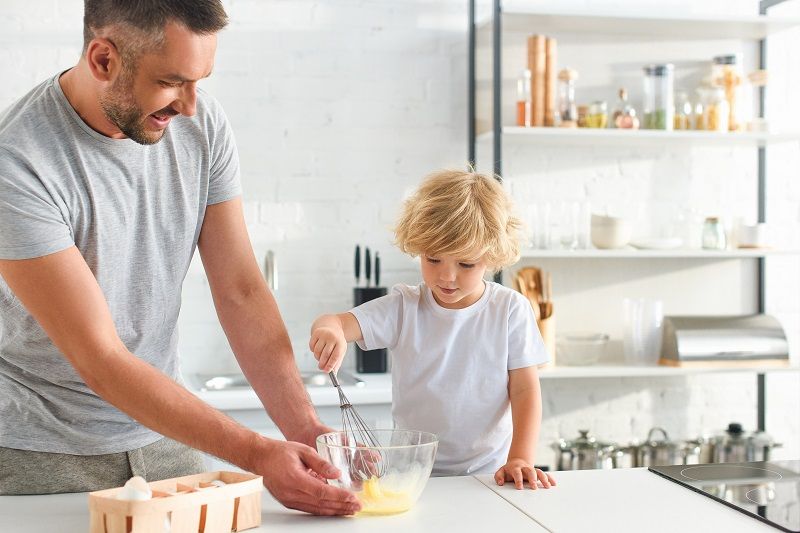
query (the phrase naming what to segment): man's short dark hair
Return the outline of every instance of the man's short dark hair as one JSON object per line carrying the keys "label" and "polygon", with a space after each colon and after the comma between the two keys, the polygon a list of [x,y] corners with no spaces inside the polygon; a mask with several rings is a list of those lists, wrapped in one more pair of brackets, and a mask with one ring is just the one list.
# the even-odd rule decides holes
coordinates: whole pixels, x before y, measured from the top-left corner
{"label": "man's short dark hair", "polygon": [[[193,32],[202,35],[217,33],[227,25],[228,18],[220,0],[85,0],[84,25],[84,51],[100,29],[110,27],[116,27],[121,31],[137,35],[125,48],[130,48],[127,52],[132,55],[137,55],[146,47],[158,46],[163,40],[163,32],[167,22],[177,22]],[[114,43],[119,47],[123,43]]]}

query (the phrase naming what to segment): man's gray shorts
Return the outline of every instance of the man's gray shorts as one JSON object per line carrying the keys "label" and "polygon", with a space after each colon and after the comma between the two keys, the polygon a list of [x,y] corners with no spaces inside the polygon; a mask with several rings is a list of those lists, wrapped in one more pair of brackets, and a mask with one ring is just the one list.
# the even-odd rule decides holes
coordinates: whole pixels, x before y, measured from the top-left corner
{"label": "man's gray shorts", "polygon": [[137,475],[151,481],[193,474],[205,471],[204,461],[201,453],[173,440],[165,438],[152,444],[131,451],[111,454],[87,456],[29,451],[0,447],[0,495],[45,494],[93,491],[121,486],[130,478]]}

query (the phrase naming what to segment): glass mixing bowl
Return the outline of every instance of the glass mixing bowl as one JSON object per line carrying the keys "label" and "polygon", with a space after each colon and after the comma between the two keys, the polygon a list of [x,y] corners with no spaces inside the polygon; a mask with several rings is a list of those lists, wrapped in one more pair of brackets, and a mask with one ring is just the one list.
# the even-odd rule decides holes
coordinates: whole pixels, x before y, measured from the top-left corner
{"label": "glass mixing bowl", "polygon": [[[328,480],[330,484],[355,492],[362,505],[362,514],[391,514],[405,512],[414,504],[422,492],[431,473],[438,445],[438,438],[435,434],[413,430],[378,429],[372,431],[379,446],[354,445],[346,432],[334,432],[321,435],[317,438],[316,443],[319,454],[342,472],[340,479]],[[373,472],[367,480],[360,472],[365,470]]]}

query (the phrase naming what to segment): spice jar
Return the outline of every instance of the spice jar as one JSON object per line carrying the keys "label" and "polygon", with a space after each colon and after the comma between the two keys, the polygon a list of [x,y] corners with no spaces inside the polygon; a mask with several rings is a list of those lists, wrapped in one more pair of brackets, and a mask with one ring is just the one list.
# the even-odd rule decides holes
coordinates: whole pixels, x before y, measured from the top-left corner
{"label": "spice jar", "polygon": [[704,121],[704,105],[703,98],[704,94],[701,87],[696,90],[697,96],[693,109],[693,117],[692,126],[694,130],[705,130]]}
{"label": "spice jar", "polygon": [[611,125],[616,128],[623,129],[639,129],[639,120],[634,109],[629,103],[627,97],[627,92],[625,88],[620,88],[618,92],[619,99],[612,115]]}
{"label": "spice jar", "polygon": [[673,130],[674,102],[673,86],[674,70],[673,64],[656,64],[644,67],[643,128],[648,129]]}
{"label": "spice jar", "polygon": [[584,128],[588,127],[587,122],[587,118],[589,111],[589,106],[585,105],[578,105],[577,108],[578,117],[577,122],[577,127]]}
{"label": "spice jar", "polygon": [[589,107],[587,116],[586,117],[586,125],[590,128],[602,129],[607,127],[608,121],[607,103],[604,101],[594,101]]}
{"label": "spice jar", "polygon": [[516,126],[531,127],[531,70],[525,69],[521,74],[517,82],[517,95],[516,118]]}
{"label": "spice jar", "polygon": [[704,222],[702,240],[702,245],[703,249],[716,250],[723,250],[727,248],[727,243],[725,231],[718,217],[707,217]]}
{"label": "spice jar", "polygon": [[559,114],[561,127],[578,127],[578,112],[575,101],[575,82],[578,77],[578,72],[572,69],[566,68],[560,71],[558,75]]}
{"label": "spice jar", "polygon": [[675,100],[673,126],[673,130],[687,130],[692,129],[692,106],[686,92],[681,91],[676,93]]}
{"label": "spice jar", "polygon": [[743,101],[741,97],[743,78],[738,54],[731,54],[717,56],[713,58],[712,74],[712,82],[714,86],[719,87],[723,90],[725,99],[728,107],[728,118],[727,122],[729,131],[736,131],[742,129],[741,121],[741,108]]}

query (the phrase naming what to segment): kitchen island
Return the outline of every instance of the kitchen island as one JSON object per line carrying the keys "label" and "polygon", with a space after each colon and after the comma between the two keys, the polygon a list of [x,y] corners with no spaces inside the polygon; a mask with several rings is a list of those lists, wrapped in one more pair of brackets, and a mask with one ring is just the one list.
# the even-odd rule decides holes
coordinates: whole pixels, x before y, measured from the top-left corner
{"label": "kitchen island", "polygon": [[[726,506],[662,478],[644,469],[555,472],[558,486],[549,490],[519,491],[510,486],[496,487],[490,475],[431,479],[416,506],[406,513],[389,516],[329,518],[312,516],[283,508],[265,490],[262,501],[262,525],[248,532],[362,532],[379,530],[383,533],[435,532],[454,531],[461,533],[492,531],[515,532],[615,532],[682,533],[716,531],[773,533],[777,530]],[[86,533],[89,529],[87,495],[83,493],[39,496],[0,496],[0,533]]]}

